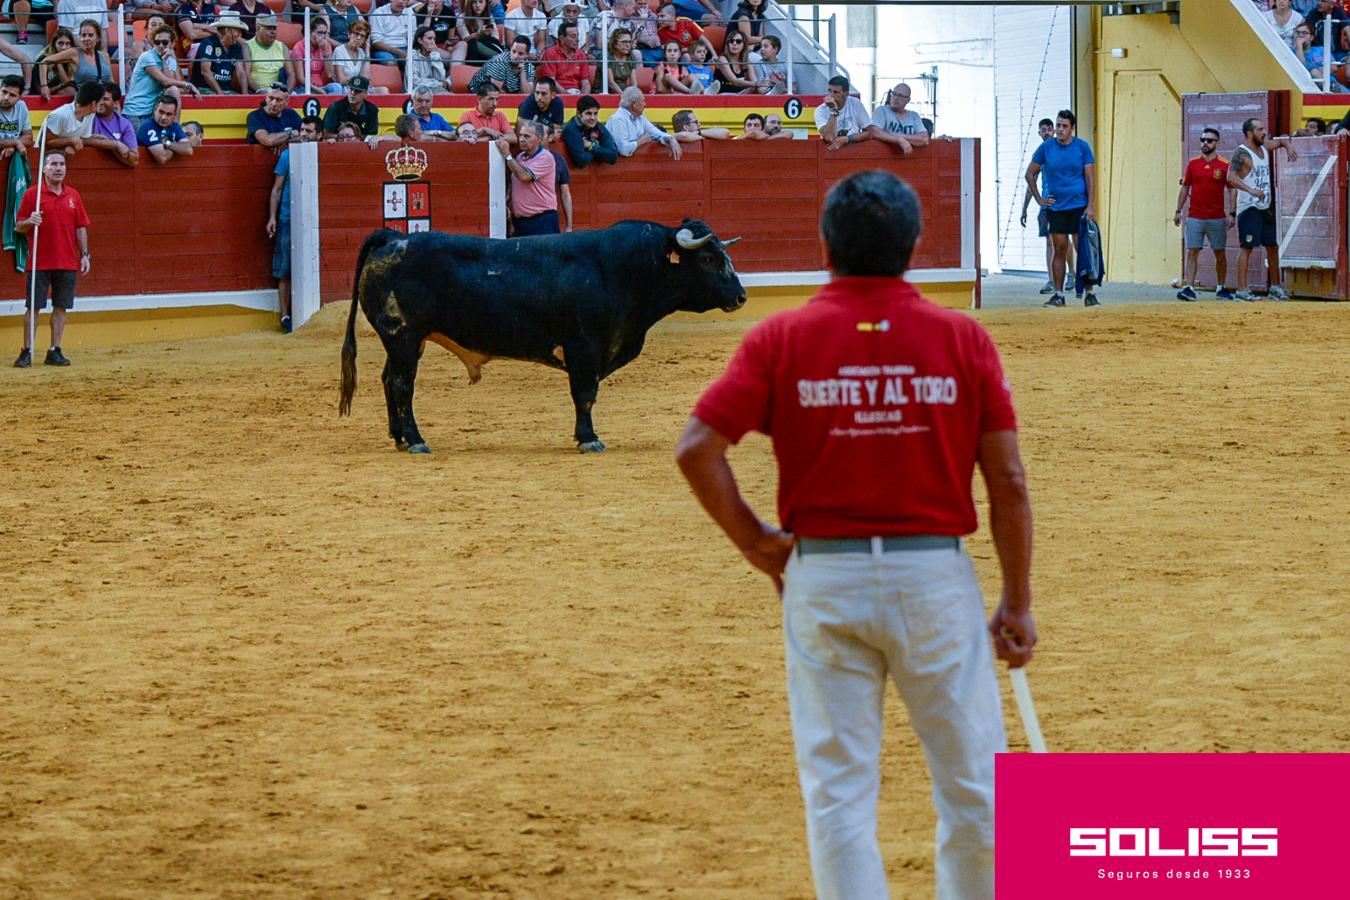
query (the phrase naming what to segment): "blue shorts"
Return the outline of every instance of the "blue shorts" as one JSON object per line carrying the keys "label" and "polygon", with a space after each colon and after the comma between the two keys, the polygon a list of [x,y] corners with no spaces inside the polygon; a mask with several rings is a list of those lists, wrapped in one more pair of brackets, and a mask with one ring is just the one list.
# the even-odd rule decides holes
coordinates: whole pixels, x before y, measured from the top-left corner
{"label": "blue shorts", "polygon": [[1245,249],[1278,246],[1274,214],[1272,210],[1249,207],[1238,214],[1237,221],[1240,247]]}
{"label": "blue shorts", "polygon": [[272,268],[273,277],[279,279],[289,279],[291,275],[291,244],[290,223],[287,219],[278,221],[276,230]]}

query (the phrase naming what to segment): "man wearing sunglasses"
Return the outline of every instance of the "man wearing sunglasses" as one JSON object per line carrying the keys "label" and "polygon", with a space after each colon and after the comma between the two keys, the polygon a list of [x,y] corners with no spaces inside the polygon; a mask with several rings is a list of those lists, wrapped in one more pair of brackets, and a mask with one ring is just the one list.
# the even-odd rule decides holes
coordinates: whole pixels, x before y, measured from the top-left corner
{"label": "man wearing sunglasses", "polygon": [[[1185,283],[1176,298],[1185,302],[1193,302],[1198,298],[1194,289],[1199,255],[1206,239],[1214,256],[1217,279],[1216,300],[1234,300],[1234,295],[1226,286],[1226,241],[1228,228],[1236,225],[1232,190],[1227,187],[1228,161],[1217,154],[1219,131],[1212,127],[1205,127],[1200,138],[1200,155],[1189,161],[1184,172],[1173,222],[1182,226],[1184,209],[1184,239],[1186,251]],[[1189,210],[1185,210],[1189,194]]]}

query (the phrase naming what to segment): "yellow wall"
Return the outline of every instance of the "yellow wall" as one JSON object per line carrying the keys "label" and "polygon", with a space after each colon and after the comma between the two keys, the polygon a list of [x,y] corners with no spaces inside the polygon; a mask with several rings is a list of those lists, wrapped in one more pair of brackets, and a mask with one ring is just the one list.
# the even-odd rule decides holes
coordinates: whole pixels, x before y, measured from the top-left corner
{"label": "yellow wall", "polygon": [[[1181,171],[1181,97],[1184,93],[1288,89],[1295,117],[1302,111],[1301,94],[1229,0],[1186,0],[1178,28],[1166,14],[1107,16],[1095,11],[1093,76],[1096,84],[1096,126],[1094,148],[1097,158],[1099,217],[1103,224],[1108,272],[1113,280],[1166,284],[1181,272],[1179,232],[1171,222]],[[1112,49],[1125,49],[1124,58],[1113,57]]]}
{"label": "yellow wall", "polygon": [[1232,0],[1185,0],[1181,16],[1180,31],[1197,56],[1210,68],[1226,92],[1273,90],[1290,90],[1291,121],[1302,121],[1302,94],[1270,51],[1232,5]]}

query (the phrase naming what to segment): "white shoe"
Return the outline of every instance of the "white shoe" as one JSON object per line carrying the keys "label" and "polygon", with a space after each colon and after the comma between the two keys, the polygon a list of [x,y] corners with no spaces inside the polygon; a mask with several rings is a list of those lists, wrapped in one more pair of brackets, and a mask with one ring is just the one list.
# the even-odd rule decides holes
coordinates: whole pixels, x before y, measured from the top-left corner
{"label": "white shoe", "polygon": [[1289,299],[1289,295],[1282,286],[1277,284],[1270,287],[1268,291],[1268,297],[1273,300],[1278,300],[1283,301]]}

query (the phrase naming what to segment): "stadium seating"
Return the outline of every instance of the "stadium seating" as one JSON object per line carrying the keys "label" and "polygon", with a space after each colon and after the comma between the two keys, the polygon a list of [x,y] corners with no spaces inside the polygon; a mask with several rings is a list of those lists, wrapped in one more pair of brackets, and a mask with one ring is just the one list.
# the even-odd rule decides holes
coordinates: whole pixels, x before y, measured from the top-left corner
{"label": "stadium seating", "polygon": [[387,87],[391,93],[403,93],[403,78],[397,66],[372,63],[370,67],[370,80],[373,87]]}
{"label": "stadium seating", "polygon": [[265,4],[276,14],[280,15],[284,10],[288,0],[264,0]]}
{"label": "stadium seating", "polygon": [[299,23],[281,22],[278,25],[278,40],[286,44],[288,48],[293,48],[298,44],[302,42],[304,38],[304,32],[303,25]]}
{"label": "stadium seating", "polygon": [[727,28],[722,25],[708,25],[702,26],[705,35],[713,47],[715,52],[720,54],[723,49]]}
{"label": "stadium seating", "polygon": [[452,64],[450,73],[453,93],[468,93],[470,81],[478,71],[479,66],[467,64]]}

